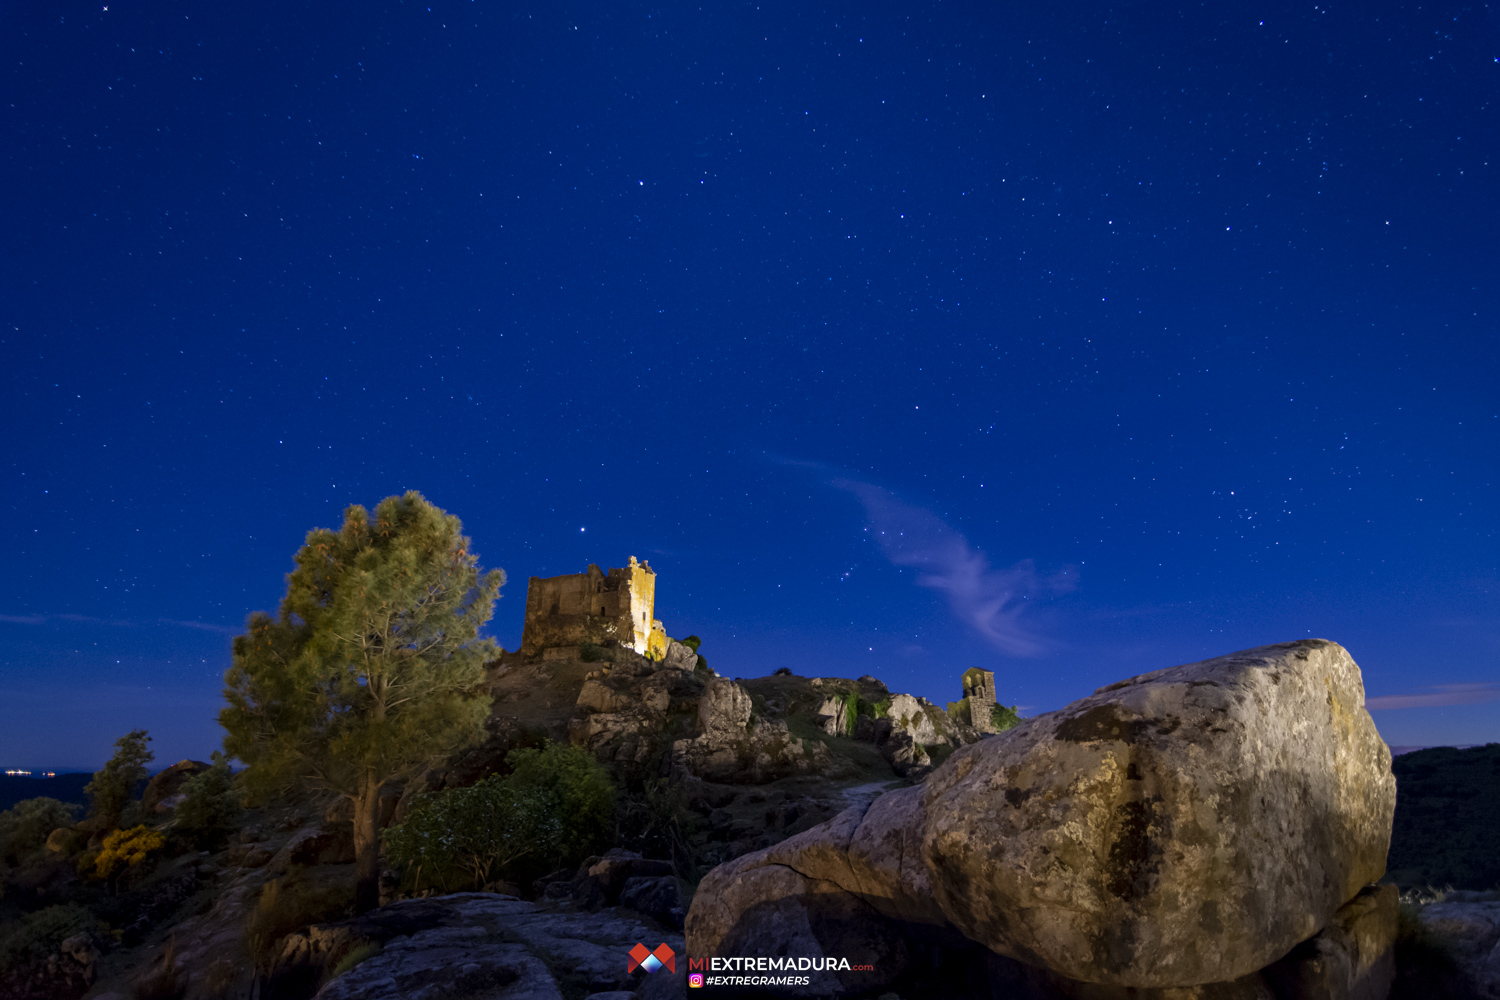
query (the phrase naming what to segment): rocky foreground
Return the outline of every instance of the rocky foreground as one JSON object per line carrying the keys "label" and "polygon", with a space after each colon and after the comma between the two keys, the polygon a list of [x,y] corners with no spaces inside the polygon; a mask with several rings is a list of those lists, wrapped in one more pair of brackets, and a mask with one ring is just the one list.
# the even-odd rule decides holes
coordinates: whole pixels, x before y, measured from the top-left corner
{"label": "rocky foreground", "polygon": [[[687,921],[687,945],[694,954],[878,955],[860,989],[952,976],[1008,983],[1004,994],[1046,996],[1383,997],[1392,983],[1397,904],[1395,888],[1370,885],[1384,874],[1396,794],[1389,753],[1365,710],[1360,672],[1345,649],[1329,641],[1312,640],[1256,649],[1129,679],[995,737],[961,749],[919,786],[892,792],[782,843],[717,867],[700,885]],[[821,996],[846,984],[827,974],[802,992]]]}
{"label": "rocky foreground", "polygon": [[[687,996],[687,957],[847,958],[853,969],[812,970],[805,985],[745,989],[741,995],[1038,1000],[1383,1000],[1406,973],[1396,967],[1400,907],[1395,886],[1382,885],[1395,801],[1389,754],[1364,707],[1360,670],[1337,643],[1312,640],[1255,649],[1123,680],[1061,710],[987,737],[923,700],[891,694],[877,681],[776,676],[740,681],[712,676],[679,651],[664,664],[622,653],[609,662],[511,660],[496,672],[495,748],[513,744],[522,724],[587,747],[624,774],[665,774],[674,794],[705,819],[691,849],[714,861],[686,906],[679,865],[617,850],[536,883],[519,900],[517,888],[393,902],[367,915],[290,932],[258,971],[247,964],[246,919],[273,884],[343,867],[342,843],[319,824],[240,845],[211,907],[182,923],[148,965],[95,986],[94,1000],[161,994],[192,1000],[244,995],[343,998],[659,998]],[[1462,892],[1422,909],[1402,940],[1432,943],[1433,978],[1403,995],[1500,997],[1500,901]],[[674,950],[676,970],[629,968],[628,951],[637,944]],[[462,785],[487,767],[484,748],[432,783]]]}

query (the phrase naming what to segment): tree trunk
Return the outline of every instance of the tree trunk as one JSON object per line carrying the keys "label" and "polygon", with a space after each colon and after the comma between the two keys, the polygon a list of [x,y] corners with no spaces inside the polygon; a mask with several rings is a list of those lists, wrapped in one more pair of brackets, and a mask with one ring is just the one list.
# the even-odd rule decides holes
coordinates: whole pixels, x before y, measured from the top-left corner
{"label": "tree trunk", "polygon": [[355,913],[363,913],[379,907],[380,846],[378,822],[381,785],[373,781],[366,781],[353,802],[353,835],[355,851],[356,885]]}

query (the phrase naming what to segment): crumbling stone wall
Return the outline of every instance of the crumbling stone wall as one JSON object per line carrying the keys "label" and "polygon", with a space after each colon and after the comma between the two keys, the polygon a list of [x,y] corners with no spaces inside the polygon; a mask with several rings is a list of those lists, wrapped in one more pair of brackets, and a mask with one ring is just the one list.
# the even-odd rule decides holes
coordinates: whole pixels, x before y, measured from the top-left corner
{"label": "crumbling stone wall", "polygon": [[963,697],[960,701],[948,704],[948,714],[957,721],[971,726],[982,734],[996,732],[992,715],[997,699],[993,672],[971,667],[962,676]]}
{"label": "crumbling stone wall", "polygon": [[525,657],[537,656],[544,649],[571,648],[587,643],[624,646],[638,653],[659,656],[666,651],[666,637],[660,622],[654,619],[655,572],[632,555],[627,566],[604,571],[591,563],[586,573],[529,579],[521,651]]}

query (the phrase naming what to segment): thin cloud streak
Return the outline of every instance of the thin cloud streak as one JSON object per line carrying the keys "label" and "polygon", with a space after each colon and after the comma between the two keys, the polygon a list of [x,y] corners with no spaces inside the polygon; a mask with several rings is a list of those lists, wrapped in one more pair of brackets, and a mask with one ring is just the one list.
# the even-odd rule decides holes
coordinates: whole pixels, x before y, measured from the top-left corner
{"label": "thin cloud streak", "polygon": [[234,627],[197,621],[167,619],[158,619],[159,623],[185,628],[210,632],[218,634],[231,635],[239,634],[243,629]]}
{"label": "thin cloud streak", "polygon": [[228,635],[242,631],[234,627],[204,622],[161,618],[149,623],[115,619],[107,619],[68,613],[50,615],[46,614],[20,615],[0,614],[0,624],[41,625],[60,623],[94,625],[128,628],[147,628],[154,624],[167,625]]}
{"label": "thin cloud streak", "polygon": [[993,569],[986,555],[930,511],[905,503],[881,487],[849,478],[836,478],[830,484],[854,494],[864,506],[877,541],[892,564],[921,570],[917,584],[946,594],[953,614],[999,650],[1018,656],[1035,656],[1045,650],[1046,643],[1021,622],[1026,603],[1033,596],[1064,593],[1076,587],[1076,572],[1070,568],[1047,578],[1039,574],[1029,558],[1006,569]]}
{"label": "thin cloud streak", "polygon": [[1373,710],[1442,707],[1484,703],[1500,699],[1500,684],[1490,682],[1441,685],[1434,686],[1430,693],[1382,696],[1366,699],[1366,709]]}

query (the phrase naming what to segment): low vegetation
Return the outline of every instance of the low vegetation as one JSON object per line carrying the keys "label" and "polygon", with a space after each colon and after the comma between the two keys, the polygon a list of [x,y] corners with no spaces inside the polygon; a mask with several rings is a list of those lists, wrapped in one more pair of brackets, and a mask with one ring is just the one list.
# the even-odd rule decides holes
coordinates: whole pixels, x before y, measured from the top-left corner
{"label": "low vegetation", "polygon": [[93,873],[96,877],[116,884],[118,876],[143,864],[151,854],[165,846],[166,838],[159,832],[144,825],[139,825],[127,830],[116,830],[107,835],[98,854],[93,857]]}
{"label": "low vegetation", "polygon": [[543,749],[517,749],[507,756],[509,775],[494,774],[473,785],[419,796],[405,820],[384,832],[389,860],[407,872],[414,891],[428,884],[449,891],[479,887],[501,878],[523,883],[557,868],[575,863],[602,845],[610,834],[614,811],[614,789],[608,775],[591,754],[576,747],[548,743]]}
{"label": "low vegetation", "polygon": [[12,808],[0,814],[0,864],[14,866],[20,865],[32,854],[42,849],[53,830],[73,825],[80,807],[44,797],[20,801]]}
{"label": "low vegetation", "polygon": [[1019,724],[1021,720],[1016,706],[1007,707],[996,703],[991,710],[991,724],[997,732],[1005,731]]}
{"label": "low vegetation", "polygon": [[174,833],[194,849],[210,849],[223,846],[242,810],[242,798],[227,760],[221,753],[215,752],[213,766],[208,770],[188,780],[182,790],[184,798],[173,811]]}
{"label": "low vegetation", "polygon": [[145,730],[134,730],[115,742],[116,752],[85,788],[91,802],[89,821],[93,830],[100,831],[112,829],[120,824],[132,800],[133,789],[148,776],[147,766],[155,757],[146,745],[151,739]]}
{"label": "low vegetation", "polygon": [[1500,889],[1500,743],[1465,749],[1435,748],[1403,754],[1392,759],[1392,769],[1397,779],[1398,803],[1393,825],[1388,868],[1391,880],[1406,888],[1434,885],[1452,885],[1475,890]]}

